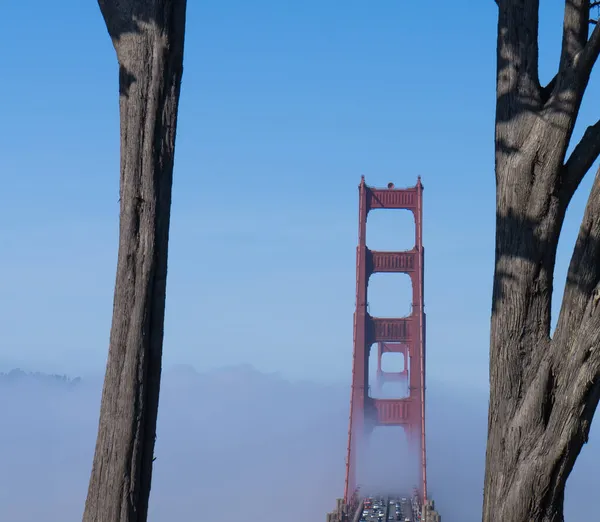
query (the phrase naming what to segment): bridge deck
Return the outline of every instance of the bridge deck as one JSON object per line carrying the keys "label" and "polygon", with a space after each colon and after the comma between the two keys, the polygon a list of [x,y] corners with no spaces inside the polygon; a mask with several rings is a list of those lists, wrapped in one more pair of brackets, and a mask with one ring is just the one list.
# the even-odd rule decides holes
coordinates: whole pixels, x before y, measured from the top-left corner
{"label": "bridge deck", "polygon": [[390,497],[368,497],[364,499],[363,507],[363,511],[360,516],[359,522],[417,522],[417,510],[414,509],[409,495],[399,495]]}
{"label": "bridge deck", "polygon": [[350,506],[343,503],[343,499],[338,499],[336,510],[327,514],[327,522],[441,522],[441,517],[435,509],[434,501],[428,500],[423,506],[416,490],[411,494],[403,494],[382,496],[378,495],[363,495]]}

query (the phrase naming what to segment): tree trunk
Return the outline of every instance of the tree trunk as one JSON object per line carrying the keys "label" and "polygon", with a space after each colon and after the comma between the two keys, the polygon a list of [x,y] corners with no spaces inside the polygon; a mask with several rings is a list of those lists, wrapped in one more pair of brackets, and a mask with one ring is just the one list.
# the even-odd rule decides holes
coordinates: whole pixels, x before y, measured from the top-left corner
{"label": "tree trunk", "polygon": [[600,32],[596,29],[588,41],[589,0],[566,0],[561,61],[557,77],[546,87],[540,86],[538,76],[538,0],[499,0],[496,140],[497,219],[496,224],[496,254],[491,329],[490,364],[490,394],[483,522],[562,522],[565,483],[588,435],[590,424],[600,396],[600,309],[596,309],[600,267],[600,176],[596,178],[572,258],[556,333],[551,337],[551,305],[556,251],[566,209],[580,182],[600,151],[600,124],[592,126],[567,160],[566,153],[592,66],[600,49]]}
{"label": "tree trunk", "polygon": [[186,0],[99,0],[100,7],[116,51],[119,65],[121,149],[120,204],[120,233],[112,325],[96,446],[83,522],[144,522],[147,518],[159,398],[165,303],[173,162],[184,44]]}

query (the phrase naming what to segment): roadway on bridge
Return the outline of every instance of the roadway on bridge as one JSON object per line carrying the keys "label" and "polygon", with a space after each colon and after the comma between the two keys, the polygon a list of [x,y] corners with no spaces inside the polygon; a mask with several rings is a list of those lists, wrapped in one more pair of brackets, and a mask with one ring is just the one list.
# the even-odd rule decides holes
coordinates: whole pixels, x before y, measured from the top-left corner
{"label": "roadway on bridge", "polygon": [[410,496],[377,497],[369,497],[365,498],[364,509],[359,522],[415,522],[411,505]]}

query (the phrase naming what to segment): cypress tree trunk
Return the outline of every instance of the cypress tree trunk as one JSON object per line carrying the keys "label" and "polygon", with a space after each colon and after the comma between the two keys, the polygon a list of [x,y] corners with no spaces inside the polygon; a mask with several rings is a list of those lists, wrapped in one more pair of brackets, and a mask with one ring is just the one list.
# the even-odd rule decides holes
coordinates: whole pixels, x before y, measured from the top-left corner
{"label": "cypress tree trunk", "polygon": [[120,205],[120,234],[112,325],[96,447],[83,522],[145,522],[147,518],[160,387],[173,164],[178,107],[183,64],[186,0],[99,0],[100,7],[116,51],[119,67],[121,146]]}
{"label": "cypress tree trunk", "polygon": [[557,76],[545,87],[540,85],[538,74],[538,22],[539,0],[499,0],[496,130],[496,169],[497,203],[496,250],[490,348],[490,399],[483,518],[484,522],[562,522],[565,483],[587,436],[600,394],[600,311],[597,307],[600,285],[600,178],[597,174],[569,269],[558,325],[551,337],[551,305],[556,251],[565,213],[575,191],[600,152],[600,122],[589,128],[570,156],[566,154],[588,80],[600,49],[600,30],[596,28],[588,39],[589,0],[566,0],[561,59]]}

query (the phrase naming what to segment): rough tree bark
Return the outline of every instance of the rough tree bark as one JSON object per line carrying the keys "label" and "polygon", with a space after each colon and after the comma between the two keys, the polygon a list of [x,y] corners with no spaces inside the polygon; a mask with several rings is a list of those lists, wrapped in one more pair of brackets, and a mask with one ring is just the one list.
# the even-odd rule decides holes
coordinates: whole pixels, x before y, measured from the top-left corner
{"label": "rough tree bark", "polygon": [[183,66],[186,0],[99,0],[100,8],[119,61],[121,161],[120,174],[120,231],[117,269],[109,352],[103,391],[96,448],[83,518],[83,522],[143,522],[147,520],[160,385],[173,162],[179,98]]}
{"label": "rough tree bark", "polygon": [[565,484],[588,433],[600,395],[600,251],[600,173],[596,175],[572,257],[557,327],[552,337],[550,313],[556,250],[566,210],[578,185],[600,153],[600,122],[590,127],[567,158],[567,151],[589,77],[600,50],[600,24],[589,32],[590,0],[565,0],[562,50],[557,75],[547,86],[540,86],[538,74],[538,24],[539,0],[498,0],[499,13],[497,51],[496,174],[497,197],[496,254],[491,329],[490,366],[490,396],[483,517],[484,522],[562,522]]}

